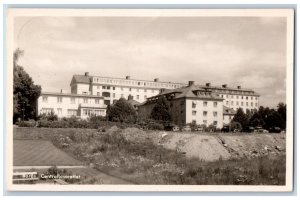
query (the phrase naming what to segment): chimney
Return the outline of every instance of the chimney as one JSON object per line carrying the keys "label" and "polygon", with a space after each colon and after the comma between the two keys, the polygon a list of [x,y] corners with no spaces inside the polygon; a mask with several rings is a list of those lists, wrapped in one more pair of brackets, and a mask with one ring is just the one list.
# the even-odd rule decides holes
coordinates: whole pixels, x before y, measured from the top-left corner
{"label": "chimney", "polygon": [[188,86],[190,86],[194,85],[195,82],[193,81],[189,81],[188,84]]}
{"label": "chimney", "polygon": [[223,88],[227,88],[227,84],[223,84],[222,86]]}
{"label": "chimney", "polygon": [[160,79],[156,78],[155,77],[154,82],[158,82],[159,80]]}
{"label": "chimney", "polygon": [[237,86],[237,89],[241,89],[241,86]]}
{"label": "chimney", "polygon": [[129,95],[128,98],[128,100],[133,100],[133,96],[131,95]]}
{"label": "chimney", "polygon": [[209,87],[210,87],[211,84],[210,83],[206,83],[206,86]]}
{"label": "chimney", "polygon": [[85,76],[89,76],[89,72],[85,72]]}
{"label": "chimney", "polygon": [[130,80],[130,76],[126,76],[127,81],[129,78]]}

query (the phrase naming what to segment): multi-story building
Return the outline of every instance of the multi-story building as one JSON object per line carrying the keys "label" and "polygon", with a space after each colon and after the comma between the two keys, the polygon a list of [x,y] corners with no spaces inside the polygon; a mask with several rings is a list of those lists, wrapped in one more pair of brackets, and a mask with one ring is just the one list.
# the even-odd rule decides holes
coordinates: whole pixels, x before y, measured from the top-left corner
{"label": "multi-story building", "polygon": [[131,95],[133,99],[141,103],[147,100],[148,97],[154,96],[159,94],[161,88],[169,89],[173,89],[182,87],[187,85],[186,84],[167,82],[160,82],[158,78],[156,78],[152,81],[141,80],[131,79],[130,76],[126,76],[126,78],[117,78],[94,76],[90,76],[88,72],[83,75],[74,75],[70,84],[71,88],[71,93],[76,94],[89,94],[97,96],[103,96],[105,104],[109,105],[122,97],[126,99]]}
{"label": "multi-story building", "polygon": [[173,122],[178,125],[184,125],[188,123],[192,123],[209,125],[213,125],[219,128],[223,128],[223,99],[212,92],[208,89],[205,89],[199,86],[194,85],[194,81],[189,81],[188,86],[183,87],[170,90],[164,90],[159,94],[155,96],[147,98],[146,102],[139,106],[138,111],[142,116],[149,117],[155,104],[157,100],[163,96],[166,97],[170,107],[170,111],[172,118]]}
{"label": "multi-story building", "polygon": [[106,107],[107,107],[104,103],[104,99],[103,97],[85,94],[69,94],[61,92],[62,93],[55,93],[43,92],[38,99],[37,107],[38,113],[36,114],[41,114],[45,113],[47,114],[52,112],[56,114],[59,118],[66,117],[76,116],[85,119],[92,115],[102,116],[106,116]]}
{"label": "multi-story building", "polygon": [[254,91],[250,89],[242,89],[241,86],[237,86],[236,88],[228,87],[227,88],[227,84],[222,85],[221,87],[213,86],[212,87],[210,83],[207,83],[201,87],[208,89],[217,94],[224,99],[224,106],[226,106],[235,110],[239,108],[242,108],[245,113],[248,108],[250,111],[255,109],[258,110],[259,106],[259,94]]}

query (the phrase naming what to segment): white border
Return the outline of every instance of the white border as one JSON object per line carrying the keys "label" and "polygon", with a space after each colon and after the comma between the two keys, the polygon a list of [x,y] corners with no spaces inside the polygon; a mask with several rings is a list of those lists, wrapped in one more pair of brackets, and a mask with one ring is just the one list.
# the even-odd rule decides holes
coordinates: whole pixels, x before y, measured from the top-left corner
{"label": "white border", "polygon": [[[293,94],[293,66],[294,22],[294,11],[290,9],[205,9],[8,9],[7,22],[7,63],[6,67],[7,73],[7,93],[6,102],[12,105],[6,107],[6,125],[7,129],[6,134],[6,183],[8,191],[210,191],[214,192],[247,191],[272,192],[292,191],[293,171]],[[130,16],[143,17],[150,16],[165,17],[180,16],[184,17],[199,16],[207,17],[212,16],[258,16],[283,17],[287,17],[287,71],[286,87],[287,95],[287,118],[286,151],[287,154],[286,165],[287,170],[286,175],[286,186],[248,186],[224,185],[220,186],[210,185],[124,185],[18,185],[12,184],[12,144],[13,140],[12,127],[12,115],[13,89],[12,85],[13,79],[13,36],[13,19],[18,16],[106,16]]]}

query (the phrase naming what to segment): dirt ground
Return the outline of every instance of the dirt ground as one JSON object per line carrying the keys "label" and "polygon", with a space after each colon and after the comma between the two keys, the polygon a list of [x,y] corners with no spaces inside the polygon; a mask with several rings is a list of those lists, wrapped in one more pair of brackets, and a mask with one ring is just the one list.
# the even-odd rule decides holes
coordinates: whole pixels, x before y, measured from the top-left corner
{"label": "dirt ground", "polygon": [[129,128],[122,130],[122,134],[129,140],[133,142],[152,139],[157,145],[161,145],[166,148],[176,150],[184,154],[189,157],[196,157],[205,161],[214,161],[220,159],[226,160],[232,158],[237,158],[244,157],[251,158],[266,155],[277,155],[285,152],[286,139],[284,134],[256,134],[242,133],[236,134],[216,133],[210,134],[212,133],[177,132],[155,131],[145,131],[134,128]]}

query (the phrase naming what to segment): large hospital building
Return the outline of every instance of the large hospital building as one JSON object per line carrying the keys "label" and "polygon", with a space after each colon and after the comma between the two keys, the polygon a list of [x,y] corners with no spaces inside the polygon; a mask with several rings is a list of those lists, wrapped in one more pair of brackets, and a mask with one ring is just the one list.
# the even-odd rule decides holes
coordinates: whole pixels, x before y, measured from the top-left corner
{"label": "large hospital building", "polygon": [[[168,93],[176,92],[185,88],[193,89],[197,88],[197,92],[204,92],[212,98],[213,105],[218,102],[217,107],[219,111],[212,111],[218,113],[218,120],[213,120],[212,123],[217,123],[220,127],[226,120],[230,122],[230,119],[237,108],[243,108],[244,111],[258,109],[259,105],[259,94],[250,89],[245,89],[240,86],[235,88],[229,87],[225,84],[221,86],[214,86],[209,83],[202,85],[191,84],[192,82],[183,83],[163,82],[156,78],[152,81],[148,80],[141,80],[133,79],[129,76],[122,78],[117,78],[97,76],[92,76],[87,72],[82,75],[73,75],[70,85],[71,89],[71,93],[65,93],[61,92],[57,93],[52,93],[42,92],[42,93],[38,100],[38,110],[39,114],[44,113],[54,112],[60,117],[76,116],[82,118],[86,118],[92,114],[106,116],[106,107],[112,104],[122,97],[126,99],[130,96],[130,98],[140,103],[142,107],[150,102],[153,102],[153,97],[157,98],[168,91]],[[193,116],[193,112],[187,109],[184,115],[186,119],[183,121],[187,123],[195,119],[189,116]],[[196,116],[203,122],[202,116],[206,112],[200,112],[200,110]],[[226,113],[230,113],[228,117]],[[214,106],[210,108],[215,108]]]}

